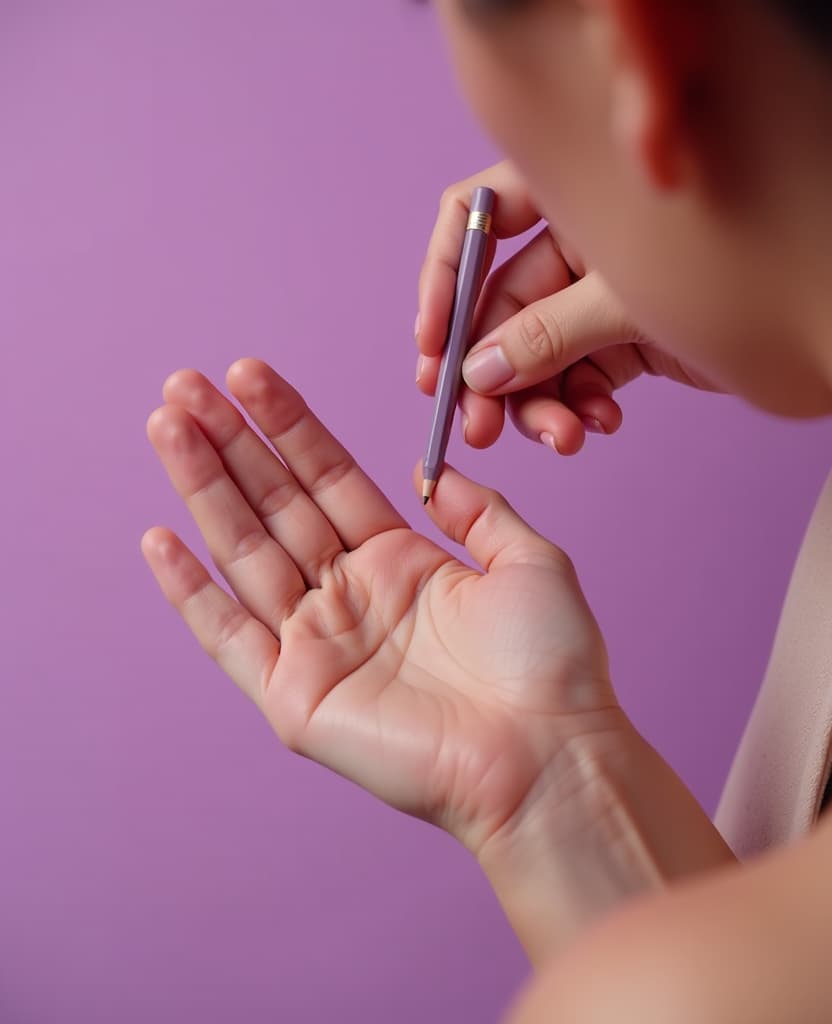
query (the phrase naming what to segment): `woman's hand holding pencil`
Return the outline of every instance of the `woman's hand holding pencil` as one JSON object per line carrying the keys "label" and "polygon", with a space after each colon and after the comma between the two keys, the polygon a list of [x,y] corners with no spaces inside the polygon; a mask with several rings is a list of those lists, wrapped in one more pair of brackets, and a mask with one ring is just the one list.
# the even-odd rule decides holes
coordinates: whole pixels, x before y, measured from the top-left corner
{"label": "woman's hand holding pencil", "polygon": [[[542,224],[540,231],[486,280],[476,309],[459,397],[465,441],[476,449],[493,445],[502,431],[506,408],[517,429],[531,440],[548,445],[564,456],[581,450],[587,432],[613,434],[621,425],[622,413],[613,393],[645,372],[703,389],[715,389],[694,368],[685,366],[651,342],[629,320],[608,286],[558,235],[556,225]],[[472,192],[485,184],[496,192],[492,224],[493,239],[486,258],[486,271],[493,261],[496,240],[520,235],[542,221],[519,173],[510,162],[505,161],[445,190],[420,277],[416,335],[418,347],[417,384],[423,392],[434,395],[456,290],[457,274]]]}

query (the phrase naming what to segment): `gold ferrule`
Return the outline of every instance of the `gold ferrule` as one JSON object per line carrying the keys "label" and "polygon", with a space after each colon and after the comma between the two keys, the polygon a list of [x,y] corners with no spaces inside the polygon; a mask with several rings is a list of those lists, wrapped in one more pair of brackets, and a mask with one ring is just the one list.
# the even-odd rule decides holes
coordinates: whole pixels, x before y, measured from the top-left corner
{"label": "gold ferrule", "polygon": [[487,213],[474,211],[470,213],[467,225],[467,230],[479,230],[486,234],[490,233],[492,222],[492,215]]}

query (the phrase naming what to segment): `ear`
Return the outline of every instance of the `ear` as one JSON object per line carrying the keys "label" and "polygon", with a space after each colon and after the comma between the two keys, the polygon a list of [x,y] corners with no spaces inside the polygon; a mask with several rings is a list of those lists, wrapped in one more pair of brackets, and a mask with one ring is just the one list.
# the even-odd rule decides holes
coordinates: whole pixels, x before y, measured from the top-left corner
{"label": "ear", "polygon": [[640,172],[655,188],[673,190],[683,183],[697,155],[697,117],[703,84],[707,82],[708,48],[711,0],[595,0],[607,18],[611,45],[612,105],[613,127],[616,137],[635,162]]}

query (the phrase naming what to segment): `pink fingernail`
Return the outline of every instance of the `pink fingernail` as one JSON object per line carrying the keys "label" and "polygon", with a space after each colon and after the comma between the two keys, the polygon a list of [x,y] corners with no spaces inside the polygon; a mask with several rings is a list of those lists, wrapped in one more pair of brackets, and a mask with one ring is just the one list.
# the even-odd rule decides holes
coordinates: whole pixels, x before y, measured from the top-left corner
{"label": "pink fingernail", "polygon": [[598,419],[590,416],[584,416],[582,419],[583,424],[588,431],[597,434],[605,434],[606,432]]}
{"label": "pink fingernail", "polygon": [[419,311],[416,317],[414,328],[414,335],[417,341],[419,337],[420,332],[421,320],[421,315]]}
{"label": "pink fingernail", "polygon": [[515,371],[499,346],[494,346],[468,357],[463,365],[463,375],[466,383],[475,390],[483,393],[494,391],[511,381],[515,375]]}
{"label": "pink fingernail", "polygon": [[425,369],[426,361],[424,356],[420,356],[417,362],[416,381],[417,385],[419,383],[423,375]]}
{"label": "pink fingernail", "polygon": [[548,432],[544,432],[540,434],[540,442],[549,447],[557,453],[558,451],[554,436]]}
{"label": "pink fingernail", "polygon": [[467,435],[469,424],[469,418],[467,414],[463,414],[462,423],[462,427],[463,439],[465,443],[468,443],[468,439]]}

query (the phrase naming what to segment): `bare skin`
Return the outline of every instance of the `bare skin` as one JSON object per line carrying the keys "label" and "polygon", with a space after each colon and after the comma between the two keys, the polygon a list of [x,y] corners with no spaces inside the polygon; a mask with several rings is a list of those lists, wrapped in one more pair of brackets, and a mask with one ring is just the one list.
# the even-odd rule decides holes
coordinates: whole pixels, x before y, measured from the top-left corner
{"label": "bare skin", "polygon": [[171,479],[202,531],[218,567],[240,599],[228,598],[175,536],[162,528],[148,532],[142,546],[162,587],[206,649],[258,705],[287,745],[349,777],[394,806],[441,824],[476,854],[527,796],[543,769],[568,746],[619,734],[624,722],[610,685],[603,642],[566,555],[525,526],[500,497],[448,470],[430,508],[440,528],[467,547],[484,571],[473,570],[411,529],[284,380],[260,362],[245,359],[231,367],[228,380],[235,395],[273,443],[283,462],[246,425],[239,411],[202,376],[191,370],[175,374],[165,385],[166,405],[151,415],[147,431]]}

